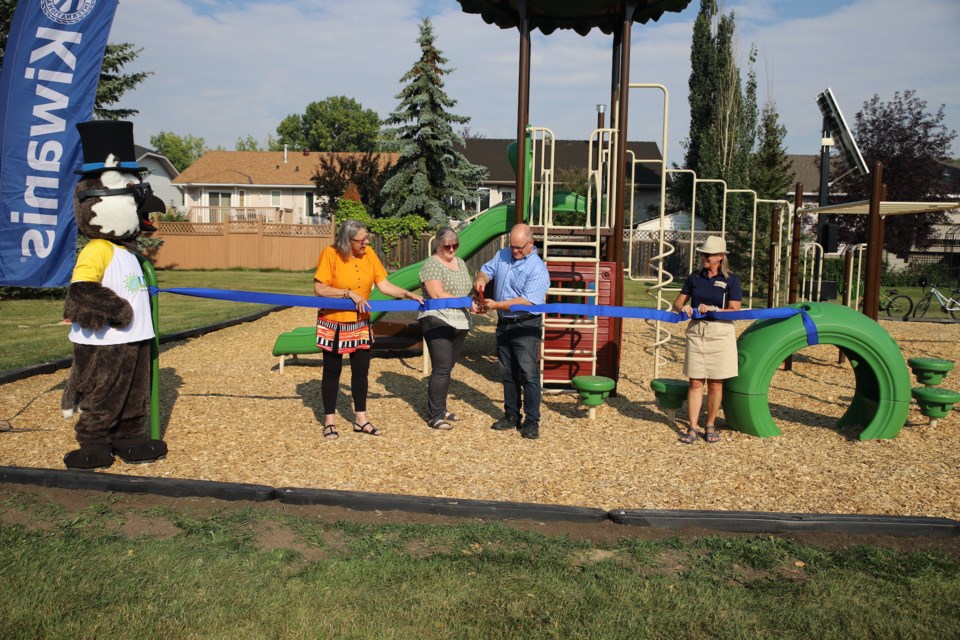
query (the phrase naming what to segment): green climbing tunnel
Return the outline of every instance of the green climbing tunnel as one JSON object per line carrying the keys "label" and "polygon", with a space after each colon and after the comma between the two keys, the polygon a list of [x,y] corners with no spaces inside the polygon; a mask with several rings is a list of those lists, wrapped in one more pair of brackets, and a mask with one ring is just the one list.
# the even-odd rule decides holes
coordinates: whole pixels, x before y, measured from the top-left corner
{"label": "green climbing tunnel", "polygon": [[[837,423],[837,427],[858,424],[863,426],[859,440],[895,438],[907,420],[911,398],[911,383],[910,374],[899,347],[889,334],[875,321],[845,306],[821,303],[803,303],[789,306],[805,309],[816,327],[820,344],[834,345],[842,351],[852,366],[855,377],[855,392],[849,408]],[[757,321],[742,333],[738,341],[739,375],[725,382],[723,401],[724,416],[732,429],[760,437],[782,435],[771,416],[768,398],[769,386],[778,367],[787,357],[808,346],[807,333],[800,314],[789,318]]]}

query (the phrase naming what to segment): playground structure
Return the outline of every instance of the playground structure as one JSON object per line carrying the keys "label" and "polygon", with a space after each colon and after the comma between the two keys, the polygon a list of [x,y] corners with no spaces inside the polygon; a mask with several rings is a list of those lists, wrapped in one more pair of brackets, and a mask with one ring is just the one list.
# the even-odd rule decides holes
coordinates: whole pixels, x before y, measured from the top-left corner
{"label": "playground structure", "polygon": [[[732,188],[721,180],[700,177],[689,169],[668,169],[666,156],[669,102],[668,88],[657,83],[629,83],[630,33],[634,20],[658,19],[664,9],[655,3],[582,3],[580,8],[549,8],[536,1],[497,3],[480,0],[460,0],[463,9],[503,28],[516,28],[520,36],[517,141],[508,151],[516,174],[517,195],[514,203],[503,203],[477,215],[460,233],[459,257],[468,259],[488,243],[506,234],[515,222],[528,222],[539,239],[540,253],[552,277],[547,302],[623,306],[623,277],[648,282],[658,310],[666,310],[679,289],[669,287],[676,277],[664,268],[664,260],[677,249],[665,240],[666,176],[675,173],[689,174],[692,183],[688,272],[693,270],[697,188],[709,184],[722,188],[721,236],[726,236],[727,208],[730,197],[751,197],[751,244],[744,290],[744,309],[754,309],[758,215],[762,206],[771,208],[767,308],[790,305],[817,319],[822,337],[851,359],[857,378],[857,395],[840,424],[855,422],[864,426],[861,438],[893,438],[902,426],[911,392],[903,384],[905,367],[896,346],[875,353],[860,341],[859,334],[874,335],[874,341],[889,343],[860,314],[846,315],[825,305],[800,304],[819,299],[822,286],[823,247],[813,242],[801,247],[802,217],[819,213],[870,213],[871,235],[867,248],[865,314],[876,321],[882,215],[932,209],[879,202],[879,190],[868,211],[803,208],[802,185],[797,185],[796,201],[761,199],[753,190]],[[556,188],[553,151],[555,138],[551,129],[529,125],[530,30],[538,28],[547,34],[558,28],[573,28],[583,34],[595,27],[614,35],[610,127],[600,121],[588,138],[588,193],[586,199]],[[546,313],[540,354],[541,380],[545,388],[578,389],[593,417],[604,396],[616,393],[622,325],[621,318],[577,313]],[[723,408],[732,427],[761,437],[780,434],[769,418],[765,390],[779,364],[805,345],[797,331],[803,325],[798,319],[762,321],[743,335],[740,382],[730,381]],[[651,263],[657,277],[645,279],[634,272],[632,234],[628,234],[629,262],[623,263],[623,242],[627,210],[633,227],[632,179],[639,164],[658,164],[660,179],[659,248]],[[631,91],[654,90],[663,93],[661,158],[636,158],[626,152],[628,103]],[[282,334],[273,348],[283,367],[284,354],[316,353],[309,327]],[[672,338],[660,320],[648,320],[653,326],[654,380],[664,360],[659,350]],[[390,281],[408,290],[418,288],[420,262],[393,272]],[[778,343],[777,356],[760,358],[753,341]],[[689,2],[679,0],[665,10],[681,11]],[[375,289],[372,300],[386,298]]]}

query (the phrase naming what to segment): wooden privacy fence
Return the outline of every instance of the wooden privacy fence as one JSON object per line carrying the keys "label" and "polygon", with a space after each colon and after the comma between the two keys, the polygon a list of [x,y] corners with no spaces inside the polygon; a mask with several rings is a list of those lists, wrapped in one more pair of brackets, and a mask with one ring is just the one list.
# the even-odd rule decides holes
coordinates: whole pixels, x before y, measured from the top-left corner
{"label": "wooden privacy fence", "polygon": [[[147,254],[157,269],[214,270],[239,268],[302,271],[315,269],[320,252],[334,241],[335,227],[331,224],[311,224],[307,225],[268,223],[258,220],[215,223],[155,222],[158,230],[152,237],[164,240],[163,245]],[[371,246],[389,271],[423,260],[430,255],[432,234],[423,234],[418,239],[408,236],[399,238],[386,252],[382,237],[371,235]],[[632,255],[634,276],[656,277],[656,271],[649,263],[658,250],[656,235],[636,232],[632,246],[624,240],[624,257]],[[667,238],[678,250],[665,260],[665,268],[677,277],[684,277],[688,271],[689,232],[670,231]],[[504,238],[495,238],[466,262],[472,273],[505,245]],[[698,242],[709,232],[697,232]]]}
{"label": "wooden privacy fence", "polygon": [[[158,230],[152,237],[163,240],[163,245],[147,254],[157,269],[212,270],[239,268],[301,271],[315,269],[320,252],[334,241],[334,226],[330,224],[315,224],[305,225],[265,223],[261,221],[234,221],[219,223],[166,222],[154,222]],[[416,240],[409,236],[399,238],[386,252],[382,237],[371,235],[371,246],[389,271],[425,259],[431,252],[430,240],[433,234],[423,234]],[[473,272],[503,246],[501,239],[496,239],[478,252],[468,263]]]}
{"label": "wooden privacy fence", "polygon": [[156,222],[157,230],[153,237],[163,240],[162,246],[147,254],[157,269],[209,270],[238,268],[298,271],[316,268],[318,256],[322,249],[333,243],[334,228],[332,224],[303,225],[268,223],[258,220],[216,223]]}

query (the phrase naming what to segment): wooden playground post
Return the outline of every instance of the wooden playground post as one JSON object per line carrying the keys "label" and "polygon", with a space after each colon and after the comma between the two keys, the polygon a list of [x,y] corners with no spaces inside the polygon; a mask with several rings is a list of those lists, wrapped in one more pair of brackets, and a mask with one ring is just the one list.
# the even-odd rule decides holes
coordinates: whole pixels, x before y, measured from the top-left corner
{"label": "wooden playground post", "polygon": [[876,162],[872,174],[872,180],[867,227],[867,248],[865,290],[863,301],[863,313],[872,319],[877,320],[879,308],[879,285],[881,270],[883,243],[883,226],[880,214],[880,205],[883,195],[883,166],[882,162]]}
{"label": "wooden playground post", "polygon": [[777,252],[779,245],[779,230],[780,224],[779,207],[774,207],[771,217],[770,236],[770,244],[771,248],[769,253],[768,268],[768,284],[767,307],[774,308],[776,304],[775,292],[776,288],[775,284],[777,259]]}
{"label": "wooden playground post", "polygon": [[[802,183],[797,183],[795,187],[795,195],[793,229],[792,234],[791,251],[788,286],[788,304],[792,304],[796,302],[798,297],[798,282],[799,260],[801,225],[801,217],[799,212],[803,204],[803,187]],[[792,370],[792,356],[789,356],[784,362],[784,369],[788,371]]]}
{"label": "wooden playground post", "polygon": [[518,0],[517,8],[518,18],[518,30],[520,35],[519,52],[518,93],[518,104],[516,136],[517,145],[516,182],[515,207],[515,224],[524,223],[524,213],[527,208],[526,182],[527,178],[526,155],[526,130],[529,118],[530,52],[531,44],[529,19],[527,15],[525,0]]}

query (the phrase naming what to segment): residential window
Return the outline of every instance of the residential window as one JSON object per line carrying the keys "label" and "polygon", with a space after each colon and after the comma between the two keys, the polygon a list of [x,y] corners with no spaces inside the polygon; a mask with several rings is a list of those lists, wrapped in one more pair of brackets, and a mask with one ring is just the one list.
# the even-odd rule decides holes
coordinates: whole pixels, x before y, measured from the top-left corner
{"label": "residential window", "polygon": [[277,190],[273,190],[271,193],[271,206],[279,208],[281,205],[281,191]]}
{"label": "residential window", "polygon": [[209,218],[207,222],[222,222],[229,219],[229,209],[231,205],[231,192],[218,192],[212,191],[208,193]]}
{"label": "residential window", "polygon": [[315,216],[314,205],[314,192],[306,192],[304,198],[305,196],[305,212],[306,216]]}

